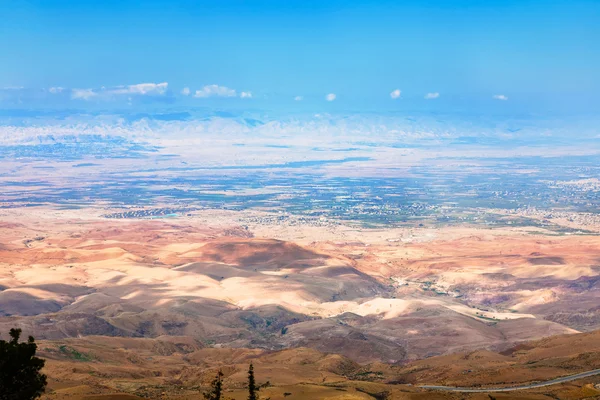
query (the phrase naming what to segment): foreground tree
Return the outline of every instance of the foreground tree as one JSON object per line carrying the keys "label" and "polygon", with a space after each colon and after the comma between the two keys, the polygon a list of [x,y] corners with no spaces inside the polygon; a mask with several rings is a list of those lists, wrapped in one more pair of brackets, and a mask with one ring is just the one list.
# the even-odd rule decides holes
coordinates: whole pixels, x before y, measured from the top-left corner
{"label": "foreground tree", "polygon": [[47,382],[46,375],[39,373],[46,361],[35,356],[37,348],[33,337],[29,336],[27,342],[19,343],[19,339],[21,334],[21,329],[11,329],[9,334],[11,338],[9,341],[0,340],[0,400],[32,400],[39,397],[44,393]]}
{"label": "foreground tree", "polygon": [[223,383],[222,378],[223,378],[223,374],[221,370],[219,370],[215,378],[211,383],[211,389],[203,394],[206,400],[222,400]]}
{"label": "foreground tree", "polygon": [[258,392],[259,388],[256,385],[256,381],[255,381],[253,364],[251,363],[249,367],[248,374],[248,390],[249,394],[248,396],[248,400],[258,400],[259,398]]}

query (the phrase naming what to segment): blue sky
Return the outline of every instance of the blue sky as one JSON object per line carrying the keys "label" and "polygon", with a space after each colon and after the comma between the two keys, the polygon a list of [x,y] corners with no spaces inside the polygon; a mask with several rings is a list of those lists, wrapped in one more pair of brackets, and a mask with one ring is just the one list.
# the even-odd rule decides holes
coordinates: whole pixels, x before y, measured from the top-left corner
{"label": "blue sky", "polygon": [[[239,107],[296,107],[300,104],[375,110],[410,104],[415,107],[435,107],[432,103],[449,105],[530,108],[547,104],[549,108],[592,109],[600,105],[600,1],[494,1],[438,0],[412,1],[255,1],[174,1],[0,0],[0,86],[5,106],[30,102],[41,105],[54,103],[69,107],[113,101],[125,104],[208,105]],[[73,96],[73,89],[91,90],[94,95],[87,97]],[[137,87],[141,83],[167,83],[167,87]],[[49,88],[63,88],[61,92],[52,97]],[[334,102],[325,101],[328,93],[336,94]],[[395,100],[390,94],[398,88],[401,92]],[[184,88],[190,88],[190,96],[180,94]]]}

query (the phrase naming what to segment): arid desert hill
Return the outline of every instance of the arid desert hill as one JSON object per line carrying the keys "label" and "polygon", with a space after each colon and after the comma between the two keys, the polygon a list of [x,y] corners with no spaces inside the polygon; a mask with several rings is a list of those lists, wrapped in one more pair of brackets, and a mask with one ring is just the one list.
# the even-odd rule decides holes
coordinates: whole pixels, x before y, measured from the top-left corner
{"label": "arid desert hill", "polygon": [[[382,362],[392,364],[457,352],[479,350],[503,351],[521,342],[598,328],[599,281],[598,254],[600,238],[593,236],[548,236],[519,230],[445,229],[426,229],[407,232],[357,232],[353,241],[337,241],[335,234],[324,240],[283,241],[277,238],[255,237],[253,230],[233,224],[210,225],[196,217],[167,220],[108,220],[95,217],[59,218],[11,218],[9,213],[0,227],[0,331],[16,326],[40,339],[54,340],[94,335],[139,338],[187,336],[206,347],[248,348],[275,350],[303,347],[342,355],[358,363]],[[382,235],[398,234],[400,239],[382,239]]]}
{"label": "arid desert hill", "polygon": [[235,349],[207,347],[191,337],[161,336],[153,339],[94,336],[39,342],[40,354],[47,359],[46,372],[49,376],[49,389],[45,398],[58,400],[127,399],[151,398],[170,399],[194,399],[206,388],[218,369],[222,370],[225,376],[226,396],[235,399],[244,399],[247,394],[244,389],[248,364],[253,362],[262,396],[273,399],[450,399],[592,399],[600,396],[600,377],[591,377],[549,387],[505,393],[452,393],[427,390],[419,387],[423,384],[440,384],[479,387],[503,387],[543,381],[600,367],[600,330],[588,333],[559,336],[523,344],[500,353],[481,350],[434,357],[397,366],[379,363],[359,364],[344,356],[322,353],[314,349],[300,348],[276,351],[240,348]]}

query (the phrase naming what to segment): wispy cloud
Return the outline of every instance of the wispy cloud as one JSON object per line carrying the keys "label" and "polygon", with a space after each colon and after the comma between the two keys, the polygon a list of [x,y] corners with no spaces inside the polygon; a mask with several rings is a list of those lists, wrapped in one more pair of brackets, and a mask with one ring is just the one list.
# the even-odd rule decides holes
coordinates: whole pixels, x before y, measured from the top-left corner
{"label": "wispy cloud", "polygon": [[432,92],[434,93],[427,93],[424,98],[427,99],[436,99],[441,95],[437,92]]}
{"label": "wispy cloud", "polygon": [[252,98],[252,93],[250,92],[241,92],[240,94],[240,98]]}
{"label": "wispy cloud", "polygon": [[[103,87],[99,89],[91,89],[93,88],[84,89],[76,88],[71,90],[71,98],[76,99],[85,100],[96,99],[108,101],[117,99],[122,96],[126,96],[130,101],[132,97],[139,96],[163,96],[167,93],[168,87],[167,81],[162,83],[143,83],[130,85],[126,85],[107,88]],[[54,93],[58,93],[64,89],[60,87],[60,91],[52,92],[52,87],[49,92]]]}
{"label": "wispy cloud", "polygon": [[332,93],[330,93],[326,95],[326,100],[330,102],[334,101],[335,99],[336,101],[336,94]]}
{"label": "wispy cloud", "polygon": [[123,86],[119,86],[111,89],[107,89],[107,92],[112,94],[141,95],[164,95],[168,89],[168,85],[167,81],[162,83],[143,83],[131,85]]}
{"label": "wispy cloud", "polygon": [[71,94],[71,98],[74,99],[89,100],[97,96],[99,94],[92,89],[72,89]]}
{"label": "wispy cloud", "polygon": [[217,97],[234,97],[237,95],[236,90],[223,86],[218,85],[214,84],[212,85],[206,85],[201,89],[195,91],[194,97],[198,98]]}
{"label": "wispy cloud", "polygon": [[390,93],[390,97],[393,99],[397,99],[401,97],[401,90],[399,89],[395,89]]}
{"label": "wispy cloud", "polygon": [[65,89],[62,87],[50,87],[48,90],[49,92],[53,94],[57,94],[62,93]]}
{"label": "wispy cloud", "polygon": [[[417,118],[420,129],[414,129],[415,122],[406,120],[405,116],[357,115],[340,115],[325,113],[308,116],[272,119],[263,114],[260,124],[248,123],[242,118],[209,116],[211,112],[207,111],[207,115],[202,117],[178,120],[167,120],[147,114],[129,121],[123,121],[121,113],[115,115],[105,114],[99,116],[71,114],[67,121],[63,118],[46,120],[44,124],[36,124],[26,127],[0,125],[0,143],[39,143],[40,137],[51,135],[53,141],[62,136],[66,137],[85,134],[96,135],[119,136],[160,145],[168,145],[173,139],[204,143],[209,138],[221,139],[224,135],[230,138],[263,138],[267,141],[274,136],[288,139],[295,143],[299,139],[303,145],[314,142],[316,146],[322,146],[324,141],[331,140],[332,145],[347,147],[352,143],[367,136],[373,135],[385,143],[395,142],[400,137],[412,140],[421,140],[425,138],[450,139],[468,132],[473,135],[478,135],[484,132],[496,132],[486,124],[481,125],[466,123],[459,129],[450,128],[457,126],[455,121],[440,121],[436,118],[426,117]],[[197,135],[204,131],[206,135]],[[590,130],[596,136],[596,131]]]}
{"label": "wispy cloud", "polygon": [[495,96],[494,94],[493,99],[505,101],[508,100],[508,97],[504,95],[500,94],[496,95]]}
{"label": "wispy cloud", "polygon": [[303,96],[297,96],[293,98],[295,99],[293,100],[297,101],[301,101],[303,100]]}
{"label": "wispy cloud", "polygon": [[189,96],[191,93],[191,91],[189,87],[185,87],[181,90],[181,94],[185,96]]}

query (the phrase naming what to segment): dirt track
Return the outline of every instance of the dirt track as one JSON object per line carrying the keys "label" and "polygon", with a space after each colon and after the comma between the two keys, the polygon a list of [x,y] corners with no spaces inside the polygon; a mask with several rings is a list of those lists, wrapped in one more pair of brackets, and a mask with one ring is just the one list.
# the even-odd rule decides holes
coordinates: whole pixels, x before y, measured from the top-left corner
{"label": "dirt track", "polygon": [[596,369],[590,371],[546,381],[525,385],[521,385],[512,387],[494,388],[474,388],[452,387],[444,386],[422,385],[420,387],[425,389],[458,392],[474,393],[491,392],[504,392],[521,390],[525,390],[548,386],[571,381],[597,375],[600,375],[600,369]]}

